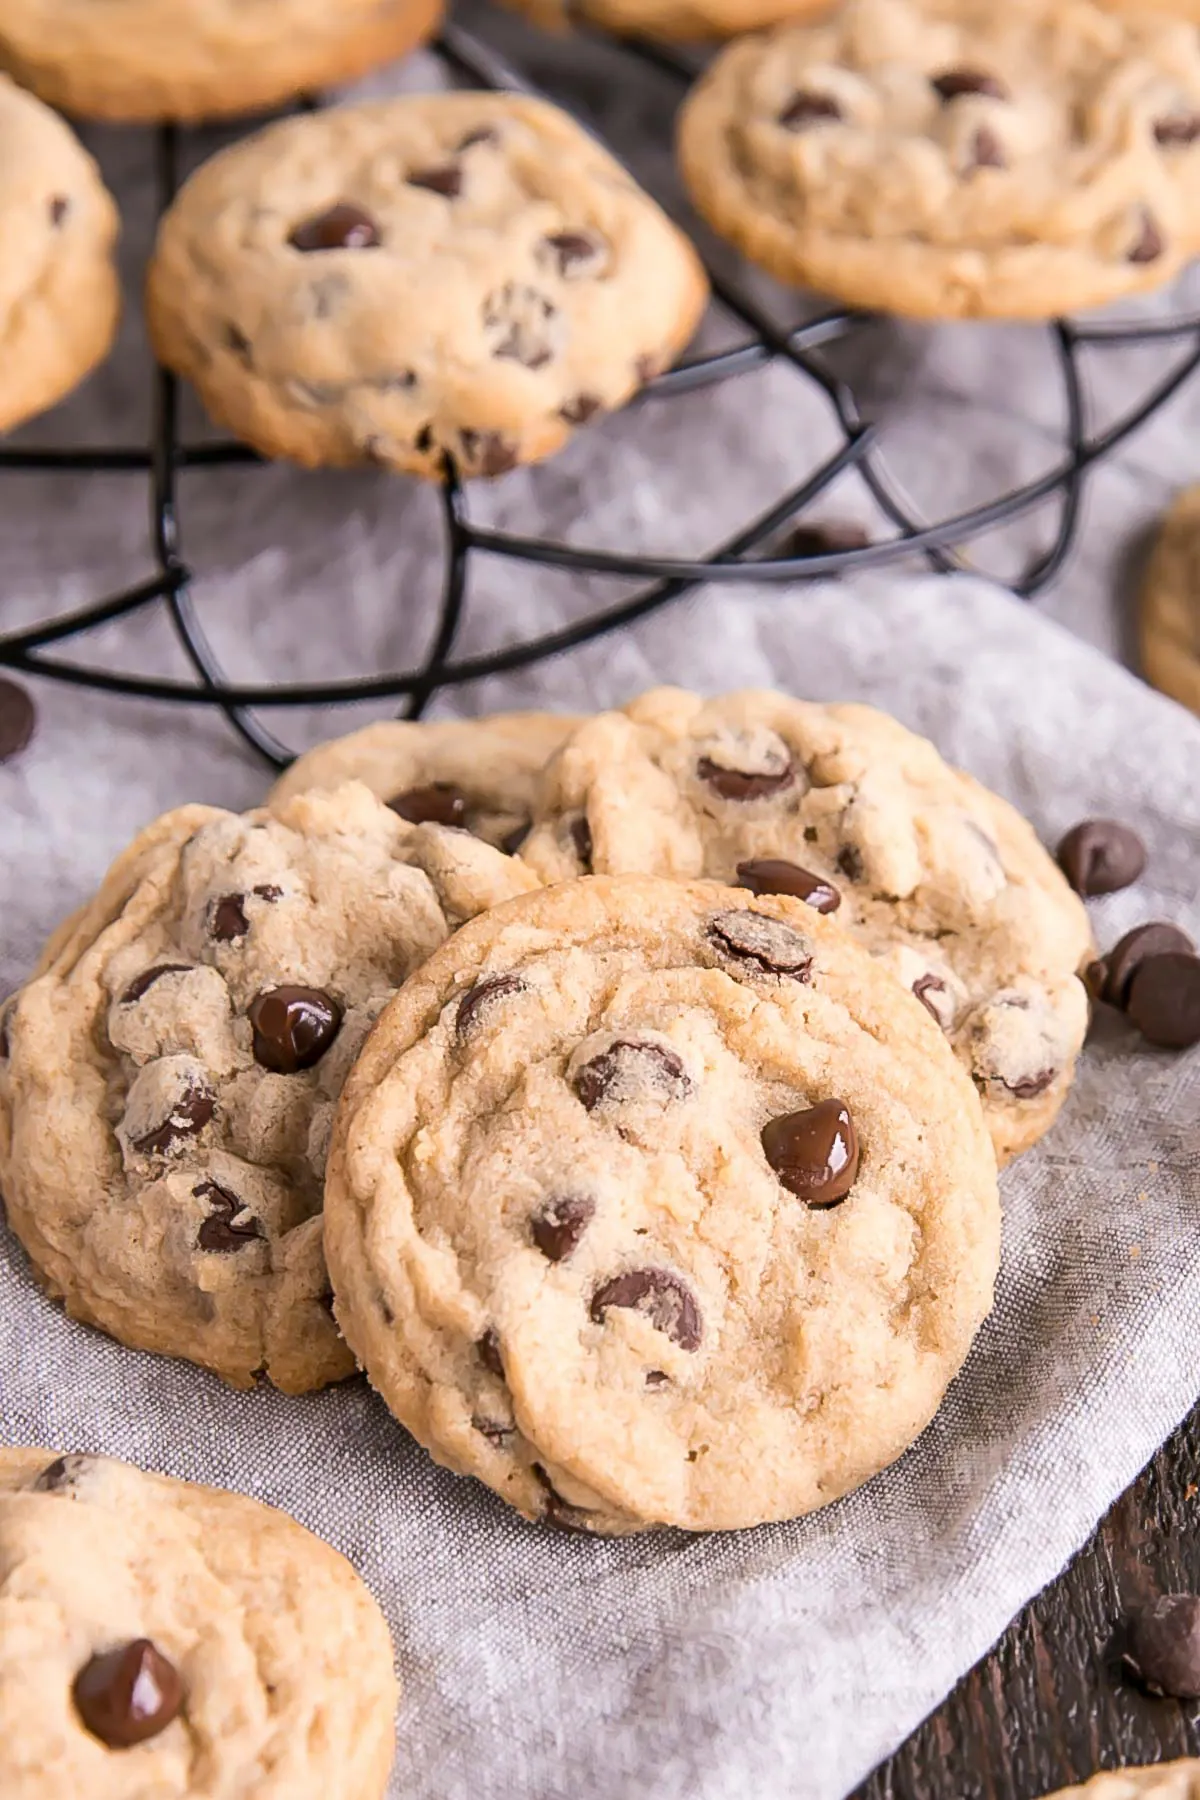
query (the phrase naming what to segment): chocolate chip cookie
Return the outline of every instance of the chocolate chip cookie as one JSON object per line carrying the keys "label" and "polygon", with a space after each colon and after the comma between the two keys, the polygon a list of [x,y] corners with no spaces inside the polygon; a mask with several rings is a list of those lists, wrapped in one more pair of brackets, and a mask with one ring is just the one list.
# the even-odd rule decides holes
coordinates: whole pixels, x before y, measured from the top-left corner
{"label": "chocolate chip cookie", "polygon": [[714,228],[774,275],[861,306],[920,317],[1046,318],[1163,284],[1178,271],[1200,242],[1200,42],[1188,24],[1140,9],[1107,12],[1083,0],[1061,0],[1053,6],[995,6],[991,0],[849,0],[827,19],[736,42],[715,61],[684,107],[679,140],[683,171],[696,204]]}
{"label": "chocolate chip cookie", "polygon": [[565,31],[575,24],[596,25],[619,36],[678,42],[698,42],[730,38],[823,10],[828,0],[502,0],[506,5],[547,30]]}
{"label": "chocolate chip cookie", "polygon": [[607,1534],[666,1524],[693,1529],[733,1528],[801,1514],[837,1498],[898,1456],[927,1424],[990,1306],[1000,1238],[995,1164],[976,1094],[926,1010],[834,923],[790,897],[626,876],[576,881],[514,901],[469,924],[408,983],[381,1018],[342,1096],[328,1165],[326,1231],[339,1322],[375,1387],[437,1460],[485,1482],[528,1517]]}
{"label": "chocolate chip cookie", "polygon": [[1139,643],[1143,672],[1153,685],[1200,715],[1200,486],[1182,490],[1162,520],[1142,583],[1139,601]]}
{"label": "chocolate chip cookie", "polygon": [[121,304],[113,252],[119,226],[116,208],[93,161],[66,126],[51,110],[0,74],[0,271],[0,433],[53,405],[75,387],[109,352],[116,329]]}
{"label": "chocolate chip cookie", "polygon": [[307,790],[334,787],[349,779],[361,780],[403,818],[459,827],[510,853],[518,849],[529,830],[541,771],[581,719],[570,715],[531,712],[495,715],[477,719],[424,722],[380,721],[350,735],[320,745],[298,758],[272,789],[272,803]]}
{"label": "chocolate chip cookie", "polygon": [[0,1447],[0,1683],[5,1731],[0,1736],[0,1790],[7,1800],[121,1800],[134,1796],[239,1796],[239,1800],[381,1800],[391,1762],[397,1689],[389,1630],[375,1602],[346,1559],[284,1514],[249,1498],[147,1473],[110,1457]]}
{"label": "chocolate chip cookie", "polygon": [[677,689],[659,689],[614,712],[583,723],[547,771],[537,820],[521,854],[546,882],[587,873],[643,873],[740,883],[753,894],[792,894],[852,931],[927,1008],[979,1087],[998,1156],[1007,1160],[1048,1130],[1065,1098],[1086,1027],[1087,1001],[1078,973],[1095,954],[1085,910],[1026,822],[1007,804],[943,762],[932,745],[870,707],[818,705],[759,690],[706,701]]}
{"label": "chocolate chip cookie", "polygon": [[212,415],[265,453],[309,464],[376,464],[433,478],[450,462],[465,476],[493,476],[552,454],[582,423],[623,404],[688,341],[706,303],[707,283],[692,246],[611,158],[566,115],[542,102],[507,94],[437,94],[398,99],[290,120],[220,154],[192,177],[163,221],[148,283],[149,324],[159,357],[194,382]]}
{"label": "chocolate chip cookie", "polygon": [[280,105],[301,93],[350,81],[404,54],[432,33],[441,15],[440,0],[257,0],[250,6],[243,0],[6,0],[0,18],[0,65],[52,104],[76,115],[121,121],[192,120],[264,110]]}
{"label": "chocolate chip cookie", "polygon": [[357,783],[244,815],[188,806],[157,821],[118,859],[94,902],[57,941],[57,952],[0,1016],[0,1176],[10,1221],[46,1287],[75,1317],[99,1326],[124,1343],[188,1358],[243,1386],[263,1375],[288,1392],[302,1392],[351,1373],[353,1362],[334,1325],[321,1241],[322,1184],[334,1103],[363,1038],[393,989],[467,917],[536,883],[521,864],[462,832],[404,822]]}

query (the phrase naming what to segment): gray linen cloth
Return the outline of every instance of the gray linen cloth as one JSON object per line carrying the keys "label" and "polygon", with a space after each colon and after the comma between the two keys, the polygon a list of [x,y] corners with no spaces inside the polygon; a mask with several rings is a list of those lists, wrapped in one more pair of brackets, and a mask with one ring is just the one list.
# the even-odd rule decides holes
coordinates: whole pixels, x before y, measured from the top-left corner
{"label": "gray linen cloth", "polygon": [[[1060,1125],[1004,1177],[1005,1251],[997,1308],[935,1422],[903,1460],[852,1497],[810,1519],[736,1535],[593,1542],[529,1528],[483,1490],[436,1470],[359,1380],[307,1400],[231,1392],[192,1367],[128,1351],[67,1320],[42,1298],[14,1239],[0,1231],[0,1440],[115,1452],[180,1476],[231,1486],[283,1506],[350,1555],[388,1611],[404,1685],[392,1795],[441,1800],[835,1800],[899,1743],[1071,1554],[1200,1392],[1200,1058],[1147,1050],[1119,1018],[1101,1018]],[[1200,935],[1200,724],[1073,637],[982,580],[889,574],[840,585],[711,589],[616,637],[524,675],[480,683],[438,704],[439,713],[528,705],[597,708],[665,679],[704,689],[770,683],[813,698],[861,698],[888,708],[1028,813],[1048,843],[1081,816],[1111,814],[1137,823],[1152,853],[1144,881],[1093,908],[1102,945],[1144,917],[1170,916]],[[249,469],[186,478],[183,532],[210,634],[243,679],[314,678],[403,665],[428,638],[437,583],[438,512],[430,492],[392,478]],[[1,991],[23,978],[49,926],[89,894],[111,856],[157,811],[192,798],[239,807],[261,798],[266,776],[214,716],[40,686],[41,733],[25,756],[0,770]],[[584,434],[559,460],[473,497],[479,517],[595,543],[699,549],[778,490],[784,465],[803,468],[826,429],[790,376],[766,371],[719,393],[643,408]],[[77,603],[145,574],[145,495],[139,479],[4,475],[0,480],[4,628]],[[905,406],[925,395],[941,427],[940,461],[905,465],[914,482],[954,462],[1010,476],[988,410],[1038,413],[1037,376],[1021,387],[1020,334],[926,334],[906,367]],[[620,590],[489,558],[474,570],[464,644],[473,650],[561,623]],[[66,411],[32,429],[33,442],[139,435],[146,388],[133,318],[119,357]],[[1104,531],[1142,520],[1179,475],[1186,442],[1175,435],[1173,455],[1110,472]],[[167,621],[144,613],[96,634],[89,653],[119,665],[183,673]],[[145,241],[145,143],[113,134],[96,139],[128,206],[131,257]],[[1112,642],[1097,576],[1084,560],[1054,603],[1090,636]],[[981,410],[950,405],[933,363],[971,359]],[[360,722],[360,710],[280,723],[303,740]]]}

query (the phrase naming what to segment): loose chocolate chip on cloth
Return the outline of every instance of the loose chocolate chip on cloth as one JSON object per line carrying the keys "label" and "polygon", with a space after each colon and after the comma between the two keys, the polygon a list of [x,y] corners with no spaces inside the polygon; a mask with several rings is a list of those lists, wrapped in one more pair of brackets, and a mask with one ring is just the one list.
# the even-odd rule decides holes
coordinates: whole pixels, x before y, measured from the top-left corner
{"label": "loose chocolate chip on cloth", "polygon": [[1134,1613],[1127,1624],[1123,1661],[1138,1682],[1154,1695],[1191,1699],[1200,1697],[1200,1598],[1187,1594],[1165,1594]]}

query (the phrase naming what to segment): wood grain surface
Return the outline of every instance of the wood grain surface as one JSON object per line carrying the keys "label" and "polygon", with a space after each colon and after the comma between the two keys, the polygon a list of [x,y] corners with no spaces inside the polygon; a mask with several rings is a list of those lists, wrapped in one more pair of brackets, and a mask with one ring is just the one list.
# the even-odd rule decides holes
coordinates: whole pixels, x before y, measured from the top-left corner
{"label": "wood grain surface", "polygon": [[1075,1561],[1016,1620],[995,1648],[963,1679],[949,1698],[859,1790],[858,1800],[1030,1800],[1105,1768],[1200,1754],[1200,1703],[1149,1698],[1120,1671],[1121,1621],[1126,1612],[1167,1591],[1200,1592],[1200,1412],[1198,1408],[1115,1505]]}

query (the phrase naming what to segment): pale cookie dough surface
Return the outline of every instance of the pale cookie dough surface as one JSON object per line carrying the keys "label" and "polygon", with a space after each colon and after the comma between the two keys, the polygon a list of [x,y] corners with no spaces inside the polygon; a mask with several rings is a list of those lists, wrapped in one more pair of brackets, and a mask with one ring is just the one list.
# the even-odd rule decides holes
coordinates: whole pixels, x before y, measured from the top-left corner
{"label": "pale cookie dough surface", "polygon": [[0,15],[0,65],[52,104],[70,113],[112,120],[200,119],[269,109],[306,91],[347,82],[402,55],[432,33],[441,15],[439,0],[238,0],[6,0]]}
{"label": "pale cookie dough surface", "polygon": [[528,712],[472,719],[425,722],[381,721],[319,746],[299,757],[272,788],[272,804],[302,791],[335,787],[349,779],[361,781],[386,802],[396,802],[401,809],[460,815],[461,826],[501,849],[518,849],[530,826],[543,769],[581,719],[571,715]]}
{"label": "pale cookie dough surface", "polygon": [[1181,491],[1162,520],[1142,581],[1139,600],[1139,642],[1142,670],[1152,684],[1200,715],[1200,486]]}
{"label": "pale cookie dough surface", "polygon": [[[397,1688],[389,1630],[373,1598],[345,1558],[279,1511],[243,1496],[154,1475],[108,1457],[0,1448],[0,1793],[11,1800],[374,1800],[383,1794],[392,1755]],[[182,1687],[177,1715],[144,1742],[113,1748],[85,1726],[73,1697],[76,1681],[90,1661],[146,1638],[169,1663]]]}
{"label": "pale cookie dough surface", "polygon": [[[320,1235],[324,1164],[335,1101],[362,1039],[393,989],[467,917],[536,884],[521,864],[462,832],[405,824],[357,783],[245,815],[187,806],[154,823],[115,864],[97,898],[59,941],[56,957],[6,1006],[0,1026],[0,1176],[10,1221],[46,1287],[72,1314],[130,1345],[188,1358],[243,1386],[262,1375],[289,1392],[303,1392],[352,1373],[353,1362],[335,1327]],[[261,996],[300,988],[283,1023],[278,998],[263,1014]]]}
{"label": "pale cookie dough surface", "polygon": [[1156,1765],[1134,1766],[1100,1773],[1082,1784],[1058,1791],[1046,1800],[1200,1800],[1200,1759],[1182,1759]]}
{"label": "pale cookie dough surface", "polygon": [[118,231],[118,213],[93,161],[66,126],[51,110],[0,74],[0,322],[0,433],[61,400],[107,353],[116,332],[121,296],[112,255]]}
{"label": "pale cookie dough surface", "polygon": [[828,20],[734,43],[718,58],[683,107],[679,144],[684,173],[695,203],[714,228],[774,275],[855,304],[913,316],[1043,318],[1110,301],[1171,279],[1200,242],[1200,41],[1186,23],[1149,12],[1105,12],[1081,0],[1046,6],[985,0],[850,0]]}
{"label": "pale cookie dough surface", "polygon": [[[694,1530],[741,1527],[809,1512],[854,1487],[898,1456],[928,1422],[990,1307],[1000,1239],[995,1165],[975,1094],[926,1012],[844,933],[794,900],[758,899],[713,885],[596,877],[529,896],[472,923],[408,983],[381,1020],[348,1082],[335,1128],[327,1188],[327,1245],[342,1330],[390,1408],[443,1464],[483,1480],[528,1517],[602,1533],[670,1524]],[[760,1139],[767,1123],[833,1099],[850,1108],[861,1154],[856,1180],[839,1204],[811,1207],[782,1185]]]}
{"label": "pale cookie dough surface", "polygon": [[581,424],[623,404],[688,342],[707,301],[707,282],[691,245],[610,156],[556,107],[513,95],[473,93],[417,96],[334,110],[281,123],[215,157],[192,177],[163,221],[148,284],[149,324],[159,357],[195,382],[212,416],[265,452],[309,465],[374,463],[436,478],[447,455],[464,475],[493,475],[549,455]]}
{"label": "pale cookie dough surface", "polygon": [[904,986],[918,991],[982,1093],[986,1119],[1001,1160],[1027,1148],[1048,1129],[1066,1096],[1086,1027],[1088,1003],[1077,973],[1094,952],[1086,912],[1026,823],[1009,805],[942,761],[934,746],[870,707],[813,704],[768,691],[749,690],[706,701],[678,689],[659,689],[582,725],[545,774],[541,811],[521,855],[546,882],[586,873],[637,873],[738,882],[738,863],[779,858],[825,881],[840,897],[834,921],[850,929]]}
{"label": "pale cookie dough surface", "polygon": [[502,0],[503,4],[546,29],[562,32],[577,24],[594,24],[618,35],[678,42],[720,40],[827,10],[831,0]]}

